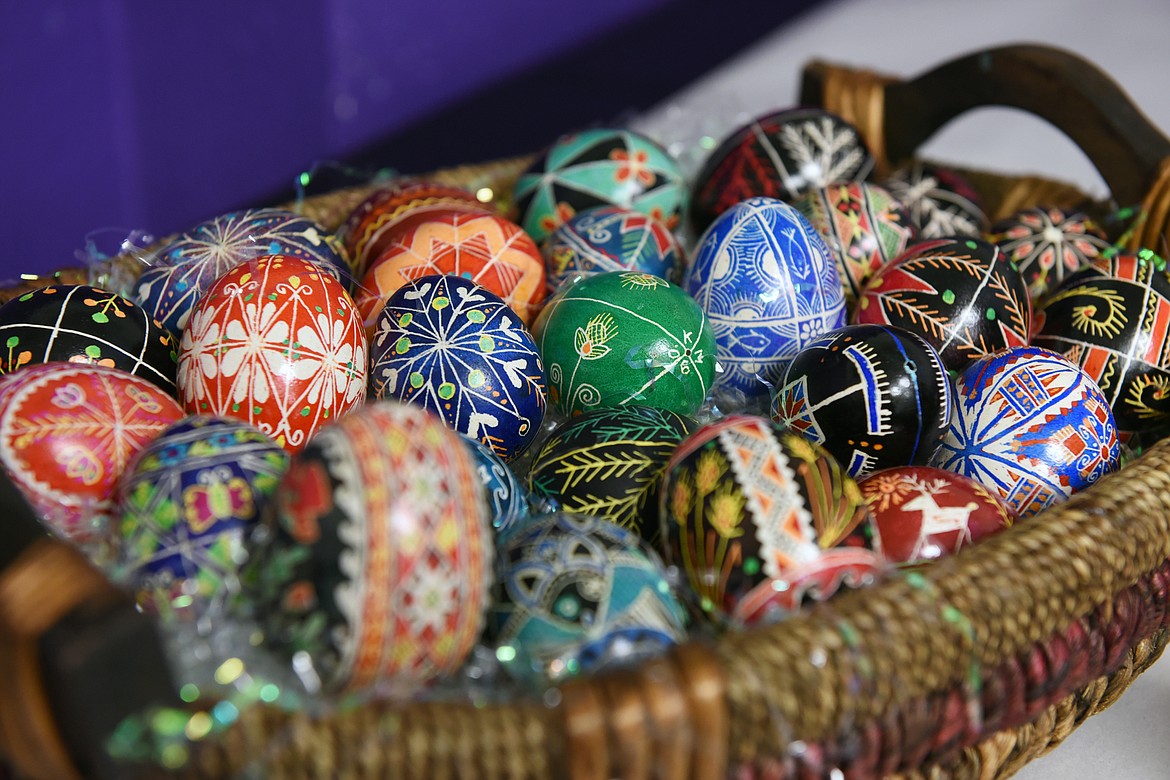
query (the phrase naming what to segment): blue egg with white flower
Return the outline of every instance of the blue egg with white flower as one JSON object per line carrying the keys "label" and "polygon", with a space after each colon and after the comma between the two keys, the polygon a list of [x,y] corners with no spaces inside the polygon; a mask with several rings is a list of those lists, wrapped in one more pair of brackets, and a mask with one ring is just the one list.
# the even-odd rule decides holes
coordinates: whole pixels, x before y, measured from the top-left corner
{"label": "blue egg with white flower", "polygon": [[535,342],[517,314],[497,295],[468,279],[452,275],[426,275],[398,289],[390,296],[378,318],[372,342],[369,394],[378,399],[394,399],[427,408],[464,436],[485,445],[508,462],[525,450],[541,428],[547,404],[543,364]]}
{"label": "blue egg with white flower", "polygon": [[683,286],[707,314],[715,334],[718,361],[724,371],[717,377],[716,389],[741,394],[746,400],[765,399],[797,352],[821,335],[846,325],[846,303],[835,260],[828,246],[809,221],[792,206],[772,198],[758,197],[741,202],[719,216],[700,238]]}
{"label": "blue egg with white flower", "polygon": [[489,510],[489,515],[493,529],[502,537],[528,517],[530,513],[527,490],[521,483],[511,468],[489,447],[481,442],[467,439],[474,457],[477,474],[483,487]]}

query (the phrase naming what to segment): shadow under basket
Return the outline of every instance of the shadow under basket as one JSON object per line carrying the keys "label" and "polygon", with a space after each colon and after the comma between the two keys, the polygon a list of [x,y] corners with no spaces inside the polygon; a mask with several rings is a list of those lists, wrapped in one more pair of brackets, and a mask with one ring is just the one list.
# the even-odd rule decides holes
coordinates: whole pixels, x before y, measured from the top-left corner
{"label": "shadow under basket", "polygon": [[[1163,442],[1088,490],[958,555],[809,608],[780,624],[688,643],[634,669],[565,682],[542,700],[485,706],[457,703],[372,703],[314,718],[259,704],[242,711],[233,726],[193,745],[179,776],[226,777],[246,771],[270,778],[414,777],[626,779],[807,778],[1004,778],[1060,743],[1088,716],[1110,705],[1159,656],[1170,637],[1170,442]],[[919,145],[951,118],[979,105],[1012,105],[1047,119],[1070,135],[1097,166],[1118,204],[1141,204],[1129,245],[1160,247],[1170,209],[1170,142],[1142,116],[1116,84],[1093,66],[1065,52],[1037,46],[1012,46],[961,57],[910,81],[815,62],[804,71],[802,103],[822,105],[858,126],[883,170],[911,158]],[[967,171],[993,219],[1032,204],[1101,209],[1073,187],[1044,179]],[[528,158],[440,172],[449,183],[507,193]],[[68,756],[39,754],[14,744],[0,705],[0,753],[31,777],[52,777]],[[306,215],[333,229],[370,188],[354,188],[308,199],[298,205]],[[3,604],[7,571],[0,579],[0,651],[15,635]],[[11,650],[0,653],[0,685],[10,679]],[[61,275],[30,284],[69,280]]]}

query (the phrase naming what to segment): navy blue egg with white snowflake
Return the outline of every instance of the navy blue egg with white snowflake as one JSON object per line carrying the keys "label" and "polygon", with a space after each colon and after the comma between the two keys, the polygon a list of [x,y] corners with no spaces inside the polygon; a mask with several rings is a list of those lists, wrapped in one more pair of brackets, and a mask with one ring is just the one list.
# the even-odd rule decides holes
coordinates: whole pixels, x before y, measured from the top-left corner
{"label": "navy blue egg with white snowflake", "polygon": [[747,399],[766,398],[790,360],[806,344],[846,323],[846,303],[835,260],[827,245],[808,220],[793,207],[772,198],[759,197],[746,200],[719,215],[700,239],[683,286],[708,314],[717,342],[717,355],[724,372],[717,378],[717,387],[742,393]]}
{"label": "navy blue egg with white snowflake", "polygon": [[448,426],[472,440],[482,442],[507,461],[517,456],[529,445],[539,429],[546,410],[545,376],[540,356],[532,336],[512,309],[498,296],[470,280],[454,275],[426,275],[398,289],[387,301],[377,323],[371,347],[370,394],[378,399],[393,398],[429,409],[446,422]]}
{"label": "navy blue egg with white snowflake", "polygon": [[210,219],[179,235],[161,249],[138,278],[133,298],[172,332],[178,334],[185,328],[192,308],[205,291],[221,276],[245,261],[264,255],[277,254],[305,259],[348,286],[354,277],[342,243],[313,221],[299,214],[281,209],[267,208],[237,211]]}

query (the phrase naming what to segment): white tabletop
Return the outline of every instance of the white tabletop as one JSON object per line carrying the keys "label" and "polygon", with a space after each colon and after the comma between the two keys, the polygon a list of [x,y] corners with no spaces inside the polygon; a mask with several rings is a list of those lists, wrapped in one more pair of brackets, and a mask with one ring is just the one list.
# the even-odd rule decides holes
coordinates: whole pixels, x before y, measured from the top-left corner
{"label": "white tabletop", "polygon": [[[812,58],[866,67],[896,75],[911,76],[958,55],[988,46],[1025,42],[1047,43],[1078,52],[1115,78],[1159,128],[1170,129],[1170,8],[1168,0],[1064,0],[1058,3],[1035,0],[881,0],[837,0],[818,7],[641,117],[635,126],[671,146],[691,172],[702,162],[698,141],[704,135],[716,139],[754,115],[796,104],[801,67]],[[1170,774],[1170,661],[1162,660],[1136,682],[1112,708],[1090,719],[1053,753],[1029,765],[1015,777],[1025,780],[1070,780],[1074,778],[1126,778],[1130,780],[1165,780]],[[1031,172],[1073,182],[1094,195],[1105,195],[1104,182],[1072,142],[1043,121],[1009,109],[979,109],[947,127],[921,151],[927,156],[968,166],[1017,173]]]}

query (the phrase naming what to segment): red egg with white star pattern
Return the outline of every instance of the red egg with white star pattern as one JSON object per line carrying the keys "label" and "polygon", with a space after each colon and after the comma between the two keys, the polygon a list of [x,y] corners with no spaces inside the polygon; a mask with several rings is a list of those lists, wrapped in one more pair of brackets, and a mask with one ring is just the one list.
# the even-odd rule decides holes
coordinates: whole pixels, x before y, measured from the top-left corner
{"label": "red egg with white star pattern", "polygon": [[220,278],[195,305],[180,346],[178,377],[180,401],[189,413],[217,415],[242,420],[262,430],[290,452],[298,452],[321,426],[347,413],[364,403],[367,382],[368,344],[355,304],[340,283],[308,261],[281,255],[268,255],[243,263]]}
{"label": "red egg with white star pattern", "polygon": [[998,496],[979,483],[967,477],[934,467],[908,466],[881,470],[860,481],[858,485],[870,511],[874,548],[893,563],[913,563],[947,556],[1013,525],[1014,513]]}
{"label": "red egg with white star pattern", "polygon": [[184,414],[178,404],[157,386],[124,370],[97,365],[52,362],[26,367],[0,380],[0,464],[36,511],[56,534],[81,546],[100,545],[108,534],[117,481],[133,456]]}

